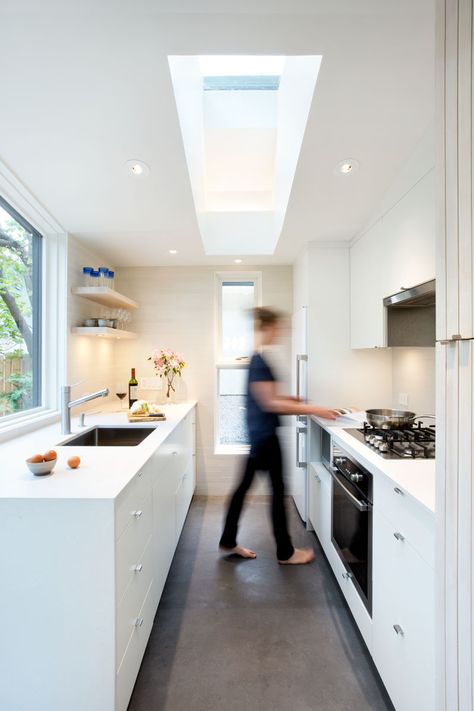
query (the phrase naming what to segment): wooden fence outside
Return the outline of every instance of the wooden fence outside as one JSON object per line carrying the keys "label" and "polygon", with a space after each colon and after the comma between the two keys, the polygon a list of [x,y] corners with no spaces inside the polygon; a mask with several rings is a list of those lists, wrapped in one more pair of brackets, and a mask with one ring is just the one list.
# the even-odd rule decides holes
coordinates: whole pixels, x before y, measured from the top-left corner
{"label": "wooden fence outside", "polygon": [[[12,374],[24,374],[31,372],[32,366],[31,356],[27,356],[16,358],[5,358],[0,355],[0,394],[8,394],[14,390],[14,385],[8,381]],[[7,414],[7,409],[5,401],[0,398],[0,414]]]}

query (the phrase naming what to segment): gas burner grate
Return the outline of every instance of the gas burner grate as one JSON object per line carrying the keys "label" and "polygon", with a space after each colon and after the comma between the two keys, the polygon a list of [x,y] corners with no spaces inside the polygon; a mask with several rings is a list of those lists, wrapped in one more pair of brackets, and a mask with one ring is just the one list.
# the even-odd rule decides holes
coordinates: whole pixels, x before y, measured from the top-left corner
{"label": "gas burner grate", "polygon": [[435,445],[436,435],[434,426],[423,426],[420,422],[416,425],[397,429],[388,429],[376,428],[364,422],[363,429],[347,430],[384,458],[401,459],[431,459],[435,457]]}

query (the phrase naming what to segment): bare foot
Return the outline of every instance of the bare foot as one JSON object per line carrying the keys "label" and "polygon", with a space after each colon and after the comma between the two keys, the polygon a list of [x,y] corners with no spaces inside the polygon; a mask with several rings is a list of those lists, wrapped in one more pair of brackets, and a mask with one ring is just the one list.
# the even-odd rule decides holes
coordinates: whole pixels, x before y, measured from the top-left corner
{"label": "bare foot", "polygon": [[234,546],[236,547],[231,548],[227,548],[223,546],[219,546],[219,549],[229,555],[233,554],[241,557],[247,559],[254,559],[257,557],[255,552],[252,550],[239,545]]}
{"label": "bare foot", "polygon": [[315,556],[314,550],[310,548],[301,549],[295,548],[292,556],[287,560],[279,560],[278,562],[283,565],[291,565],[306,564],[310,563],[314,560]]}

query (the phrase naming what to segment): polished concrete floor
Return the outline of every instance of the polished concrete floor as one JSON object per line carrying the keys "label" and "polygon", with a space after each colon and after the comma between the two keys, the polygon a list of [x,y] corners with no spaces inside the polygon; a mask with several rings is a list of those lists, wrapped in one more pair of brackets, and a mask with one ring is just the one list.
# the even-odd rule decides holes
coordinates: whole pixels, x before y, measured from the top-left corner
{"label": "polished concrete floor", "polygon": [[254,547],[259,557],[252,561],[218,556],[216,550],[221,528],[224,506],[223,498],[195,499],[191,507],[169,575],[128,711],[384,711],[392,708],[334,578],[314,535],[305,531],[292,502],[287,500],[293,540],[297,546],[313,544],[318,558],[310,566],[286,567],[276,563],[268,516],[268,501],[255,497],[248,504],[241,522],[240,543]]}

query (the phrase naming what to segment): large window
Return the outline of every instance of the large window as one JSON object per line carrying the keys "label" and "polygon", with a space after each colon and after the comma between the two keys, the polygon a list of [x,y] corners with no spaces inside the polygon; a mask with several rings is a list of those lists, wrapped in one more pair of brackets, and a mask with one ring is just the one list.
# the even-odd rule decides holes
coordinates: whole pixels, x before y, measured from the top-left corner
{"label": "large window", "polygon": [[246,427],[246,392],[248,361],[254,347],[254,337],[252,309],[260,303],[260,274],[251,274],[231,273],[218,275],[217,288],[217,395],[216,446],[218,451],[238,451],[248,447],[248,437]]}
{"label": "large window", "polygon": [[0,419],[41,406],[41,305],[42,239],[40,234],[5,201],[0,196]]}

